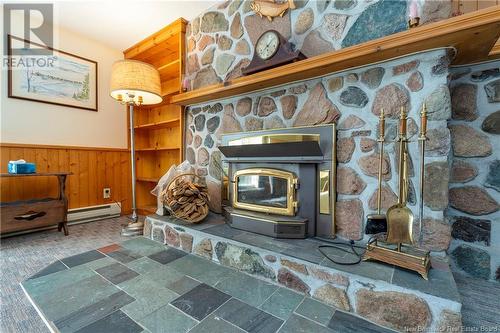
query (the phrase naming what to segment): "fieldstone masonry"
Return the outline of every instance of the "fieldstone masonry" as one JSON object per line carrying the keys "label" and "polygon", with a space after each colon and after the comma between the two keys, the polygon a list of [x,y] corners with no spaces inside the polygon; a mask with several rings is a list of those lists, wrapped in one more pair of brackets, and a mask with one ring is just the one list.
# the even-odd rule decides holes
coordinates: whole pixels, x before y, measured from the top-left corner
{"label": "fieldstone masonry", "polygon": [[[217,148],[222,134],[226,133],[288,127],[313,125],[335,122],[339,124],[338,133],[337,156],[338,165],[337,184],[338,197],[336,219],[338,236],[349,239],[359,240],[364,238],[364,222],[366,215],[375,211],[378,166],[377,125],[380,108],[384,107],[388,116],[387,121],[386,150],[383,166],[384,187],[382,204],[385,209],[397,201],[397,181],[396,137],[399,108],[404,105],[409,109],[409,131],[413,136],[410,144],[412,185],[418,183],[418,145],[415,139],[422,101],[426,100],[432,115],[429,125],[429,140],[426,170],[430,176],[425,197],[425,216],[438,223],[428,223],[429,230],[424,235],[427,244],[437,240],[439,245],[432,248],[441,252],[447,248],[441,244],[450,244],[450,232],[443,232],[444,212],[448,205],[448,193],[450,136],[446,121],[451,112],[450,94],[446,84],[447,72],[440,75],[433,75],[432,70],[448,52],[444,50],[436,50],[350,71],[256,93],[231,98],[209,104],[191,106],[187,113],[186,138],[200,137],[198,146],[196,140],[186,140],[186,157],[198,170],[205,170],[208,164],[208,183],[220,184],[221,155]],[[411,91],[406,83],[411,75],[418,71],[424,78],[425,85],[419,91]],[[417,200],[414,187],[411,193],[411,208],[417,217]],[[210,186],[212,197],[220,197],[220,186]]]}
{"label": "fieldstone masonry", "polygon": [[[187,59],[187,71],[186,76],[191,82],[191,88],[196,89],[203,86],[229,80],[241,76],[240,68],[247,65],[252,56],[254,46],[259,36],[264,32],[271,29],[277,30],[285,38],[309,57],[357,44],[401,31],[407,28],[406,18],[408,9],[406,1],[376,0],[294,1],[297,8],[281,17],[274,18],[272,22],[263,20],[250,9],[251,0],[233,0],[221,5],[216,5],[201,14],[189,23],[186,31]],[[451,6],[448,0],[425,0],[421,2],[421,22],[428,23],[443,19],[451,16]],[[423,78],[418,71],[408,78],[408,87],[412,92],[421,89]],[[378,73],[367,73],[361,79],[371,88],[376,88]],[[394,70],[402,73],[412,69],[409,64],[401,69]]]}
{"label": "fieldstone masonry", "polygon": [[[413,163],[411,182],[411,208],[417,217],[418,165],[417,124],[422,101],[426,102],[429,113],[426,171],[430,175],[426,183],[424,244],[434,251],[446,251],[452,234],[454,238],[450,249],[458,268],[477,276],[492,278],[499,271],[500,255],[493,255],[491,244],[500,232],[494,222],[499,220],[500,163],[498,155],[500,127],[500,70],[498,63],[448,70],[452,53],[445,50],[435,50],[321,78],[202,105],[189,106],[186,118],[186,159],[194,165],[199,175],[206,175],[212,197],[211,209],[220,213],[221,155],[217,148],[223,133],[319,124],[334,122],[338,124],[338,147],[337,156],[340,179],[338,187],[337,232],[340,237],[359,240],[364,237],[364,217],[375,210],[377,158],[377,116],[383,106],[388,116],[386,138],[387,143],[384,167],[383,207],[387,209],[397,198],[397,162],[394,158],[397,146],[393,143],[397,130],[397,117],[401,106],[408,107],[410,120],[409,129],[413,135],[410,150]],[[298,8],[270,22],[255,15],[250,8],[251,0],[233,0],[214,6],[190,22],[186,34],[187,55],[186,78],[191,82],[190,89],[195,89],[237,78],[250,61],[257,38],[266,30],[275,29],[309,57],[356,44],[406,29],[407,5],[405,0],[397,3],[388,0],[358,1],[295,1]],[[420,1],[422,23],[430,23],[449,17],[451,13],[450,1]],[[295,270],[288,268],[281,275],[283,279],[294,281]],[[474,268],[476,258],[489,270]]]}
{"label": "fieldstone masonry", "polygon": [[495,95],[500,89],[500,61],[497,61],[469,67],[452,69],[455,79],[451,81],[452,119],[449,124],[454,157],[451,172],[449,196],[450,206],[448,212],[453,238],[450,249],[454,262],[455,268],[476,277],[499,280],[498,272],[500,268],[500,138],[500,101]]}

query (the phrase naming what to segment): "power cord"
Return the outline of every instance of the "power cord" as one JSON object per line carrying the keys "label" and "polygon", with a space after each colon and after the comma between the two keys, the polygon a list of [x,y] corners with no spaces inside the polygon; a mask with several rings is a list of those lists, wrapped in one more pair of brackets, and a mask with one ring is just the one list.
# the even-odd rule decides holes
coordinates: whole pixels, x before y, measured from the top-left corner
{"label": "power cord", "polygon": [[[355,265],[359,264],[362,260],[363,254],[367,250],[365,246],[356,245],[354,241],[350,239],[349,243],[334,241],[324,238],[317,237],[317,239],[330,243],[332,245],[319,245],[318,250],[325,258],[334,263],[340,265]],[[355,261],[349,262],[345,262],[337,261],[331,258],[323,249],[328,249],[326,248],[331,248],[353,255],[357,258]],[[372,243],[372,242],[385,234],[385,233],[374,234],[368,241],[368,244]],[[363,249],[364,251],[358,253],[355,249]]]}
{"label": "power cord", "polygon": [[[340,265],[355,265],[360,263],[362,259],[364,252],[360,252],[356,251],[356,248],[360,249],[364,249],[365,247],[359,245],[355,245],[355,242],[351,240],[349,243],[341,242],[334,242],[330,240],[324,239],[320,239],[331,243],[331,245],[319,245],[318,250],[325,258],[334,263]],[[331,258],[323,249],[328,249],[328,248],[337,250],[353,255],[357,258],[356,260],[351,262],[347,262],[337,261]]]}

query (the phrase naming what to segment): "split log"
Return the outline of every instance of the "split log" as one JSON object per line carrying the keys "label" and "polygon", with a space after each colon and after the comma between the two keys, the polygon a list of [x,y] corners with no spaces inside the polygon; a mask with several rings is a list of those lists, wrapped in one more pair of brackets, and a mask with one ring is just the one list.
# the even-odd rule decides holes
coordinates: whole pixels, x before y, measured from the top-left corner
{"label": "split log", "polygon": [[182,174],[175,177],[171,181],[161,194],[164,203],[173,215],[190,223],[199,223],[208,215],[209,211],[208,204],[209,200],[208,189],[202,178],[194,174]]}

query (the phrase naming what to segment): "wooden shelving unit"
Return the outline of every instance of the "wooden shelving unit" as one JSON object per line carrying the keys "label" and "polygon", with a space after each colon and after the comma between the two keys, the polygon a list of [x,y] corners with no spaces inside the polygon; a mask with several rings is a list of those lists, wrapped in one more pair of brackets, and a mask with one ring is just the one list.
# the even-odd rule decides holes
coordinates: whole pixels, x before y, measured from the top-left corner
{"label": "wooden shelving unit", "polygon": [[353,68],[367,65],[426,50],[438,48],[454,48],[457,52],[452,64],[457,65],[466,64],[493,59],[500,58],[500,45],[496,44],[500,35],[500,5],[484,9],[437,22],[425,25],[353,46],[334,51],[293,63],[235,79],[228,82],[212,85],[184,93],[174,95],[169,98],[170,103],[187,106],[249,93],[295,82],[310,79]]}
{"label": "wooden shelving unit", "polygon": [[144,182],[148,182],[157,183],[159,180],[159,178],[151,178],[143,177],[139,177],[138,176],[137,181]]}
{"label": "wooden shelving unit", "polygon": [[168,120],[138,125],[134,126],[135,131],[136,130],[142,130],[140,129],[149,130],[165,128],[170,128],[179,126],[180,119],[171,119],[173,120]]}
{"label": "wooden shelving unit", "polygon": [[166,27],[124,51],[125,58],[143,61],[151,64],[157,68],[160,74],[164,102],[158,105],[135,107],[134,124],[128,124],[134,126],[135,134],[136,169],[136,199],[139,214],[150,214],[156,211],[156,198],[150,193],[159,179],[172,165],[181,163],[183,158],[183,125],[182,106],[169,104],[169,95],[180,92],[182,76],[184,69],[185,49],[184,51],[186,21],[182,17]]}

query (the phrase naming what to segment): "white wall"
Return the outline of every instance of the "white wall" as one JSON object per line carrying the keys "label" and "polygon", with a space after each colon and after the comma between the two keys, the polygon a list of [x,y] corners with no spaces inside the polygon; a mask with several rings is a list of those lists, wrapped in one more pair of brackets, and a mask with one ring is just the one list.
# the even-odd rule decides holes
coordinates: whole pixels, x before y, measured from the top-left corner
{"label": "white wall", "polygon": [[[123,58],[122,50],[114,49],[86,37],[64,29],[55,27],[54,48],[96,61],[98,65],[98,112],[10,98],[7,97],[7,69],[2,66],[0,89],[1,89],[0,102],[1,129],[0,142],[7,143],[16,143],[99,147],[127,148],[127,113],[125,107],[113,100],[109,95],[109,82],[112,62]],[[5,36],[2,31],[1,40],[3,46]]]}

